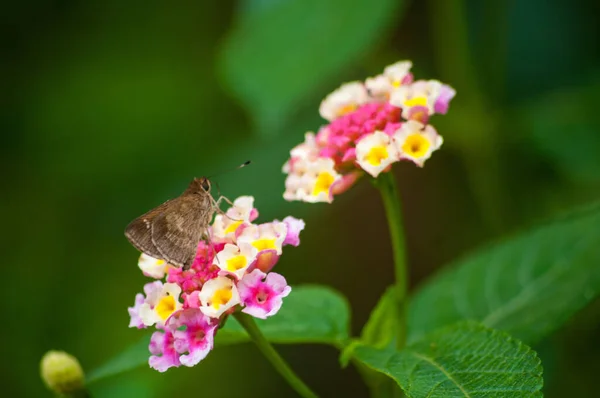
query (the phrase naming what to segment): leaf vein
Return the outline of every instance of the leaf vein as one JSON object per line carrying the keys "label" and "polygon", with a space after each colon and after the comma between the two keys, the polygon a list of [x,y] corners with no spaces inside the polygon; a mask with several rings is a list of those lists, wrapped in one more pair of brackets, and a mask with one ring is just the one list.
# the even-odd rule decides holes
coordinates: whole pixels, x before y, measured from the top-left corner
{"label": "leaf vein", "polygon": [[436,368],[446,376],[464,395],[467,398],[471,398],[470,394],[465,390],[441,364],[437,363],[434,359],[422,354],[415,352],[411,351],[410,354],[421,360],[425,361]]}

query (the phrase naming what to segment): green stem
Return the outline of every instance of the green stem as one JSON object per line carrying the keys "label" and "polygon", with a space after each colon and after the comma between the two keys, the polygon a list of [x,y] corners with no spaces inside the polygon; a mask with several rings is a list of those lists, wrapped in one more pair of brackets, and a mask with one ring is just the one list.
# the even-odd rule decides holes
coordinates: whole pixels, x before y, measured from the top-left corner
{"label": "green stem", "polygon": [[395,285],[397,294],[398,316],[397,320],[398,324],[396,340],[396,347],[399,349],[403,348],[406,342],[407,327],[406,327],[408,271],[407,270],[405,252],[406,254],[402,212],[399,193],[395,181],[393,173],[391,172],[383,173],[374,181],[376,187],[379,189],[383,202],[388,222],[393,252],[395,279]]}
{"label": "green stem", "polygon": [[235,312],[234,316],[246,331],[258,348],[271,363],[275,368],[286,380],[295,391],[301,396],[307,398],[316,398],[317,396],[294,372],[266,339],[256,324],[253,318],[250,316],[241,312]]}

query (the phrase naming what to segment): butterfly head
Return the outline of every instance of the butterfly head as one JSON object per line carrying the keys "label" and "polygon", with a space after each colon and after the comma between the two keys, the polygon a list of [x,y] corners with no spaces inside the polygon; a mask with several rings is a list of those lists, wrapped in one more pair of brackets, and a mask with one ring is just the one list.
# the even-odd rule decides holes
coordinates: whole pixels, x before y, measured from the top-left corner
{"label": "butterfly head", "polygon": [[199,194],[211,193],[210,192],[211,188],[211,184],[210,180],[206,177],[202,177],[200,178],[194,178],[194,180],[193,180],[188,188],[188,192]]}
{"label": "butterfly head", "polygon": [[206,192],[209,193],[211,189],[211,184],[209,179],[205,177],[202,177],[200,180],[200,184],[202,189]]}

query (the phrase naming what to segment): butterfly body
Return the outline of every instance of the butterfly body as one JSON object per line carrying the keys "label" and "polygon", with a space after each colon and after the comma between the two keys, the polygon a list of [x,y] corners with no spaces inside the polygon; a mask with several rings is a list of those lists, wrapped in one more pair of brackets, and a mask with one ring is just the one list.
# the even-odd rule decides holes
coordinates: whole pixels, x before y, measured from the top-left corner
{"label": "butterfly body", "polygon": [[209,224],[215,211],[218,207],[210,192],[210,182],[206,177],[194,179],[183,194],[162,204],[137,218],[128,225],[125,231],[125,235],[132,245],[142,252],[152,257],[163,260],[170,264],[188,269],[194,261],[199,241],[206,237]]}

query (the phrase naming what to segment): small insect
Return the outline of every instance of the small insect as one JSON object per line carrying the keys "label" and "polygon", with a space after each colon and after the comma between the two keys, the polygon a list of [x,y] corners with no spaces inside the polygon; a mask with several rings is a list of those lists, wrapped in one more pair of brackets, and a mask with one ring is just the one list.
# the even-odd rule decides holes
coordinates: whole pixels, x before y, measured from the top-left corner
{"label": "small insect", "polygon": [[[189,269],[194,260],[199,242],[203,239],[209,240],[208,229],[210,223],[215,212],[221,212],[219,205],[222,200],[229,202],[223,195],[216,201],[210,193],[211,187],[210,180],[206,177],[194,179],[179,197],[169,200],[132,221],[125,229],[125,235],[132,245],[142,252],[152,257],[163,260],[172,265],[181,267],[185,270]],[[251,162],[247,161],[238,167],[243,167]]]}

